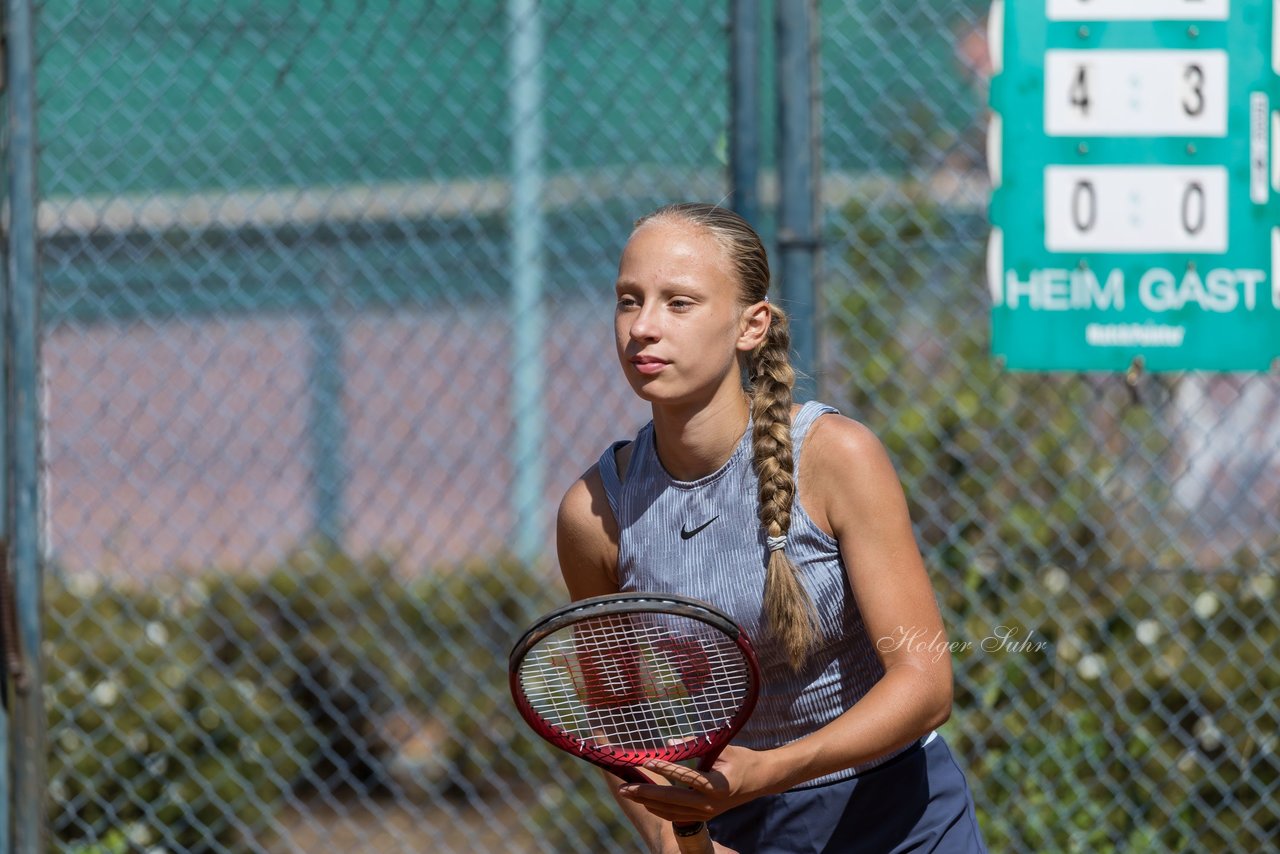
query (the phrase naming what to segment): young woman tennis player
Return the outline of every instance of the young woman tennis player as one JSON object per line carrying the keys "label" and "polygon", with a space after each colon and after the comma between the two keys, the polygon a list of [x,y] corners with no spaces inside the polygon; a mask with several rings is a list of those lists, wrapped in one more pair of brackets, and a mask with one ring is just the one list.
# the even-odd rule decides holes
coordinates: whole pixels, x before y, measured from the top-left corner
{"label": "young woman tennis player", "polygon": [[787,318],[766,296],[770,276],[765,247],[746,221],[722,207],[689,204],[665,207],[639,220],[622,255],[616,286],[615,337],[622,370],[635,392],[652,406],[652,419],[631,442],[617,442],[567,491],[557,518],[558,557],[570,593],[575,599],[622,591],[679,593],[706,601],[733,617],[755,643],[763,672],[762,694],[752,718],[707,774],[660,762],[647,766],[653,785],[613,783],[614,794],[653,852],[676,850],[670,822],[708,821],[717,849],[748,854],[811,852],[984,851],[968,787],[945,742],[933,731],[951,714],[952,674],[941,618],[916,545],[900,483],[882,445],[864,426],[815,401],[793,407]]}

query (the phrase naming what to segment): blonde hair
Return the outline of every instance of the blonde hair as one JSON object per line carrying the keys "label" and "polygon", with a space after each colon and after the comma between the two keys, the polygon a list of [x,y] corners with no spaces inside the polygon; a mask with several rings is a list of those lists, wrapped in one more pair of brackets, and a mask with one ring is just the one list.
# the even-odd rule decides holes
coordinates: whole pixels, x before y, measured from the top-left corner
{"label": "blonde hair", "polygon": [[[796,376],[789,360],[790,333],[786,313],[770,302],[771,323],[764,341],[746,357],[746,368],[753,426],[753,466],[758,479],[759,518],[767,537],[776,540],[788,536],[795,493],[794,464],[791,437],[792,390]],[[737,275],[740,305],[747,306],[767,299],[771,273],[766,250],[758,234],[744,219],[728,209],[699,202],[667,205],[636,221],[635,226],[658,219],[679,219],[706,228],[723,247]],[[800,667],[816,643],[818,628],[817,613],[813,603],[784,547],[768,551],[763,597],[765,624],[772,637],[779,643],[794,669]]]}

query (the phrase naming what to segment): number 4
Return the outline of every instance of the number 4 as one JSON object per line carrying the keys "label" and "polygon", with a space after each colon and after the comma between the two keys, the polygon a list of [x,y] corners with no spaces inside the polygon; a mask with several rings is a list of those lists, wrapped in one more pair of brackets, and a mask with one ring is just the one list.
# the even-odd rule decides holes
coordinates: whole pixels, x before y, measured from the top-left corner
{"label": "number 4", "polygon": [[1087,115],[1090,101],[1088,93],[1087,78],[1087,66],[1080,65],[1069,93],[1071,105],[1079,108],[1082,114]]}

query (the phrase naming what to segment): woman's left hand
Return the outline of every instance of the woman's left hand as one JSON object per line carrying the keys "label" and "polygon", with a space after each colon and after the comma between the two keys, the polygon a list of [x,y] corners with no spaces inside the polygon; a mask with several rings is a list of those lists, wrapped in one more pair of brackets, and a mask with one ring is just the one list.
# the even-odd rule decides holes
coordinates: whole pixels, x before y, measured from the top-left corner
{"label": "woman's left hand", "polygon": [[661,760],[653,760],[643,766],[645,770],[665,778],[670,784],[627,784],[618,789],[620,795],[642,806],[657,817],[674,822],[706,821],[730,809],[769,792],[772,784],[772,771],[768,753],[730,745],[725,748],[710,770],[704,772]]}

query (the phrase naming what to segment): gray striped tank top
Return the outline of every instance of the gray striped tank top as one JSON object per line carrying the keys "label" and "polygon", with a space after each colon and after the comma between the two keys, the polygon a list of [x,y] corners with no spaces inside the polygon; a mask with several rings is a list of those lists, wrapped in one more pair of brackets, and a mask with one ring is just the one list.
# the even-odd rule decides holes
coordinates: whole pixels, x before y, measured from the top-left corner
{"label": "gray striped tank top", "polygon": [[[837,542],[810,519],[797,499],[793,507],[787,550],[818,610],[822,640],[800,672],[792,670],[779,646],[771,641],[763,626],[762,599],[767,553],[765,532],[758,519],[758,482],[752,465],[751,424],[728,461],[719,470],[693,481],[677,481],[666,472],[656,455],[652,421],[638,432],[625,476],[619,479],[615,454],[626,442],[615,442],[599,459],[599,472],[620,531],[618,578],[623,592],[670,592],[699,598],[727,613],[747,632],[757,650],[763,674],[762,692],[754,714],[733,743],[752,749],[768,749],[798,739],[830,722],[864,695],[885,674],[851,592]],[[807,430],[819,416],[838,410],[817,402],[809,402],[797,413],[792,426],[797,492],[800,455]],[[812,781],[808,786],[847,778],[891,759],[898,751],[857,767]]]}

